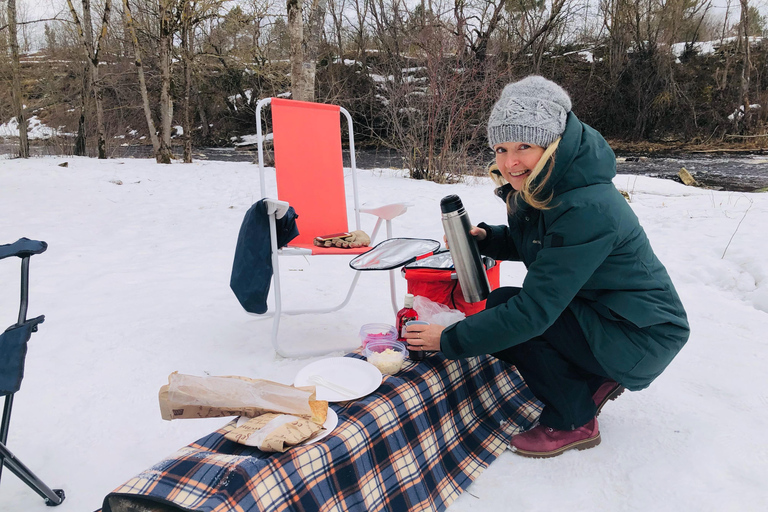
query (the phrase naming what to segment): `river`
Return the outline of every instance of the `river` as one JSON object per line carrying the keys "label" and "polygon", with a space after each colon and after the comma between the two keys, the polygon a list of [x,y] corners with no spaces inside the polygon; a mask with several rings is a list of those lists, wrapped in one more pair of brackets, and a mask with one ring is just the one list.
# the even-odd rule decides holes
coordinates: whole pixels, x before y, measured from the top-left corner
{"label": "river", "polygon": [[[750,192],[768,188],[768,155],[758,154],[742,154],[736,155],[708,153],[709,154],[685,154],[642,156],[617,154],[617,172],[623,174],[643,175],[679,181],[678,174],[681,168],[686,168],[701,185],[721,190]],[[403,168],[403,158],[393,149],[374,149],[366,148],[356,150],[356,162],[359,169],[384,168]],[[199,159],[221,161],[256,161],[256,149],[230,148],[196,148],[193,153],[193,159]],[[145,145],[126,145],[111,148],[109,156],[113,158],[147,158],[151,156],[152,148]],[[32,156],[55,155],[63,154],[62,145],[40,144],[32,143],[31,148]],[[0,158],[10,158],[17,150],[17,146],[9,141],[0,141]],[[345,164],[349,164],[349,155],[345,150]],[[173,148],[177,155],[182,153],[181,148]]]}

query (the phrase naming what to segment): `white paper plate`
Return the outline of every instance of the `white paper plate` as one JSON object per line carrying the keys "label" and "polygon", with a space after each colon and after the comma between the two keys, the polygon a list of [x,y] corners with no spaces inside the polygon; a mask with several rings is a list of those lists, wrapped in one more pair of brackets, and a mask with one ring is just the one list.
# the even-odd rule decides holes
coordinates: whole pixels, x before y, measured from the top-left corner
{"label": "white paper plate", "polygon": [[[323,425],[324,431],[320,432],[316,437],[302,443],[299,445],[311,444],[329,435],[338,423],[338,417],[335,411],[329,406],[326,420]],[[240,416],[237,421],[237,426],[240,426],[251,418],[244,417]]]}
{"label": "white paper plate", "polygon": [[295,387],[315,385],[307,379],[313,375],[318,375],[333,383],[353,391],[355,395],[349,396],[316,384],[316,399],[332,402],[341,402],[360,398],[373,392],[379,387],[382,381],[382,374],[376,367],[366,361],[350,357],[336,357],[319,360],[309,364],[300,370],[294,380]]}

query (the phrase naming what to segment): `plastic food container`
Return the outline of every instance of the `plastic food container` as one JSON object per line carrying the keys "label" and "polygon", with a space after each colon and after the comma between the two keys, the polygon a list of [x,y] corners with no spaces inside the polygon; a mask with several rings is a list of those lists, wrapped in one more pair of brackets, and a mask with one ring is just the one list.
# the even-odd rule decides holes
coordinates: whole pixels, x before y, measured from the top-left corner
{"label": "plastic food container", "polygon": [[366,357],[367,361],[375,366],[385,375],[393,375],[400,371],[408,354],[406,347],[403,343],[393,340],[380,340],[376,341],[369,341],[362,354]]}
{"label": "plastic food container", "polygon": [[397,341],[397,333],[394,326],[381,323],[364,324],[360,330],[361,347],[365,348],[369,342],[376,341]]}

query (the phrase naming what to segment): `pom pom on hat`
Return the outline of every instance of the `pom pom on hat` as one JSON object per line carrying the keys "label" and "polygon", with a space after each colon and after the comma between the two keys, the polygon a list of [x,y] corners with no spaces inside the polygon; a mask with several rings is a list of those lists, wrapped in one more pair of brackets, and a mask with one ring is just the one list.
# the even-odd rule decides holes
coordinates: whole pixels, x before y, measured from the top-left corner
{"label": "pom pom on hat", "polygon": [[561,136],[565,129],[567,114],[571,109],[571,101],[567,92],[555,83],[540,76],[533,75],[507,85],[492,110],[488,123],[488,138],[490,147],[505,142],[521,142],[538,145],[545,148]]}

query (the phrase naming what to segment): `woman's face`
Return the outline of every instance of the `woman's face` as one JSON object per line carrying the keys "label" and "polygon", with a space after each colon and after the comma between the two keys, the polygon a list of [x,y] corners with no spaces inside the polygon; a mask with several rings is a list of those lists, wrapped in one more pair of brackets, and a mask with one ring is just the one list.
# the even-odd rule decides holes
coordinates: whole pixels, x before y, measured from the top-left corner
{"label": "woman's face", "polygon": [[516,190],[520,190],[531,171],[540,160],[545,150],[542,146],[518,142],[505,142],[494,146],[495,156],[497,165],[503,176],[512,186]]}

